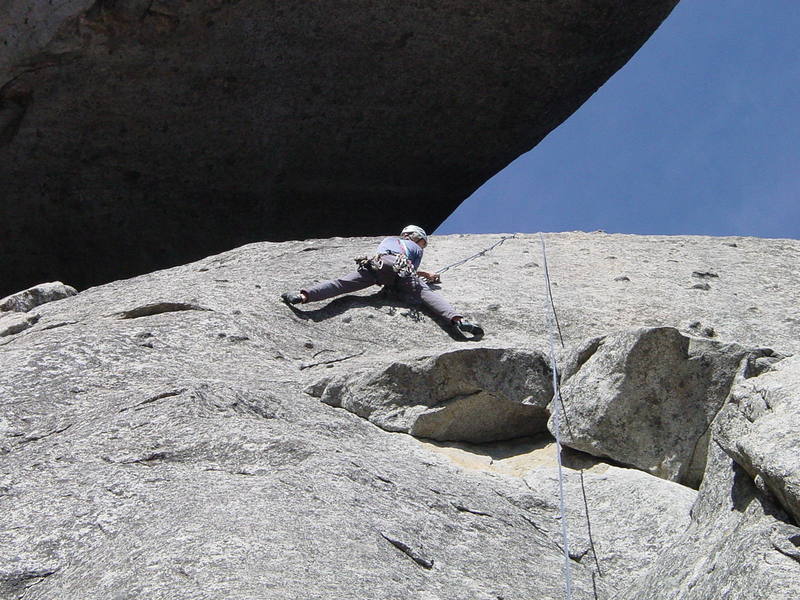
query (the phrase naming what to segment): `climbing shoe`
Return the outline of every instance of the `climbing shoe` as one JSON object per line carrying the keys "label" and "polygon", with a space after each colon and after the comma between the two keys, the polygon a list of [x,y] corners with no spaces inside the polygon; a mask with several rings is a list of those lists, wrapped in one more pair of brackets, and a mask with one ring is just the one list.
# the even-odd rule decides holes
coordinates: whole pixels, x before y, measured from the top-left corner
{"label": "climbing shoe", "polygon": [[460,331],[472,334],[475,337],[481,337],[485,334],[481,326],[463,319],[461,319],[455,323],[456,326]]}
{"label": "climbing shoe", "polygon": [[282,301],[289,305],[293,305],[302,303],[303,301],[302,297],[299,293],[286,292],[281,295]]}

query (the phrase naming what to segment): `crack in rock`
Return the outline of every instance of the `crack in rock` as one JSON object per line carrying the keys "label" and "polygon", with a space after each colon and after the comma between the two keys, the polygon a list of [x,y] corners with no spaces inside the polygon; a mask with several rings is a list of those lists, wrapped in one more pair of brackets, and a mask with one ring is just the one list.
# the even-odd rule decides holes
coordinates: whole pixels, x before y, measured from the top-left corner
{"label": "crack in rock", "polygon": [[494,515],[489,513],[476,510],[470,508],[460,504],[453,504],[454,508],[461,512],[464,512],[479,516],[494,518]]}
{"label": "crack in rock", "polygon": [[778,552],[799,562],[800,562],[800,535],[797,528],[788,525],[783,524],[775,526],[770,536],[770,541],[772,545]]}
{"label": "crack in rock", "polygon": [[6,572],[0,575],[0,593],[11,593],[15,595],[7,597],[21,598],[31,588],[39,584],[47,578],[59,571],[59,567],[44,567],[38,568],[17,570],[10,572]]}
{"label": "crack in rock", "polygon": [[72,422],[63,427],[58,429],[53,430],[43,433],[35,434],[37,433],[31,434],[23,438],[19,443],[22,444],[40,440],[65,431],[72,427]]}
{"label": "crack in rock", "polygon": [[46,331],[55,329],[60,328],[66,326],[78,324],[78,321],[64,321],[41,327],[40,331]]}
{"label": "crack in rock", "polygon": [[195,304],[187,303],[158,302],[148,304],[110,315],[120,319],[136,319],[171,312],[194,311],[209,311],[212,310]]}
{"label": "crack in rock", "polygon": [[153,403],[159,400],[167,398],[179,396],[187,391],[187,388],[182,388],[180,389],[167,391],[142,401],[131,407],[122,408],[119,412],[121,413],[130,410],[141,410],[145,406]]}
{"label": "crack in rock", "polygon": [[30,315],[22,313],[13,313],[0,320],[0,337],[3,337],[15,335],[30,328],[39,321],[40,315],[36,314]]}
{"label": "crack in rock", "polygon": [[420,566],[428,570],[432,569],[434,565],[434,560],[426,557],[417,550],[413,549],[409,545],[394,537],[383,532],[379,532],[381,536],[399,550],[405,554]]}

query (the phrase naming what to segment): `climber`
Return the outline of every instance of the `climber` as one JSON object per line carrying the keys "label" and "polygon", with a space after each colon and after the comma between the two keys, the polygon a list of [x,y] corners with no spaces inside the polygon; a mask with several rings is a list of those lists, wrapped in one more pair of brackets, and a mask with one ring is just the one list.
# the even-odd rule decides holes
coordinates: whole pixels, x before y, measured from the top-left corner
{"label": "climber", "polygon": [[287,292],[280,296],[285,303],[292,305],[319,301],[366,288],[372,285],[378,285],[397,291],[404,298],[414,304],[422,304],[433,313],[463,332],[469,333],[476,338],[482,337],[484,332],[480,326],[467,320],[442,297],[430,288],[428,284],[440,281],[439,275],[418,269],[429,237],[422,228],[414,225],[407,225],[398,236],[391,236],[384,239],[378,247],[375,256],[371,258],[363,257],[356,259],[358,266],[357,270],[340,278],[322,282],[308,288],[301,289],[299,293]]}

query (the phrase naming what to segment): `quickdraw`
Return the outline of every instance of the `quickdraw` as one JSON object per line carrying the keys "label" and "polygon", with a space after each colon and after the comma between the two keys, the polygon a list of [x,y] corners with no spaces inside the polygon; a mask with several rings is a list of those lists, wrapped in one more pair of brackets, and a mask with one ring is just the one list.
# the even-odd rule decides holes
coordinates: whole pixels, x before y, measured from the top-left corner
{"label": "quickdraw", "polygon": [[364,256],[353,258],[357,265],[357,270],[362,271],[366,270],[375,273],[381,270],[383,266],[383,262],[379,256],[370,257]]}
{"label": "quickdraw", "polygon": [[409,277],[416,274],[416,269],[405,254],[396,254],[396,259],[392,267],[399,277]]}
{"label": "quickdraw", "polygon": [[[396,257],[392,267],[399,277],[408,277],[417,274],[414,266],[405,254],[391,253],[391,255]],[[359,271],[366,270],[375,274],[381,270],[384,264],[382,258],[385,254],[381,254],[370,257],[363,256],[354,258]]]}

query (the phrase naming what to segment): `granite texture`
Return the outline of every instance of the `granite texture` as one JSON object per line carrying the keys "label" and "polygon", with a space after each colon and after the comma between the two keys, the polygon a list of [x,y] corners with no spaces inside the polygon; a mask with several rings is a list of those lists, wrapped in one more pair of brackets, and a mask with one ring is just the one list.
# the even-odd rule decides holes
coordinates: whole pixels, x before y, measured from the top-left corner
{"label": "granite texture", "polygon": [[[378,238],[352,238],[252,244],[187,265],[101,286],[6,317],[26,321],[0,338],[0,598],[7,600],[139,598],[409,598],[429,600],[564,598],[564,572],[552,455],[535,463],[534,450],[516,440],[471,444],[418,440],[408,433],[388,432],[355,413],[329,405],[303,391],[323,380],[380,370],[398,361],[420,367],[407,377],[434,378],[436,360],[487,369],[472,381],[510,396],[527,377],[525,368],[500,383],[501,357],[528,357],[534,374],[551,346],[539,238],[519,235],[475,259],[445,272],[440,291],[487,330],[482,341],[470,341],[421,311],[371,289],[317,305],[290,307],[279,301],[279,293],[352,269],[352,257],[368,253]],[[712,424],[709,454],[699,491],[581,453],[565,449],[568,520],[573,543],[569,563],[575,600],[606,599],[795,598],[800,580],[797,524],[776,493],[778,464],[758,461],[757,437],[769,436],[770,415],[759,418],[739,447],[752,457],[753,474],[722,450],[726,407]],[[684,335],[713,329],[713,343],[772,348],[783,355],[796,352],[800,334],[792,316],[797,292],[798,241],[743,238],[652,237],[569,233],[545,235],[554,295],[565,347],[555,344],[559,360],[591,339],[643,327],[675,327]],[[796,379],[789,358],[772,363],[753,361],[746,381],[783,392],[766,397],[776,410],[794,406]],[[435,271],[492,245],[498,236],[433,236],[422,266]],[[717,273],[708,291],[693,288],[695,271]],[[598,571],[582,512],[589,506]],[[577,489],[582,468],[587,496],[585,505]],[[485,425],[498,422],[487,402]]]}

